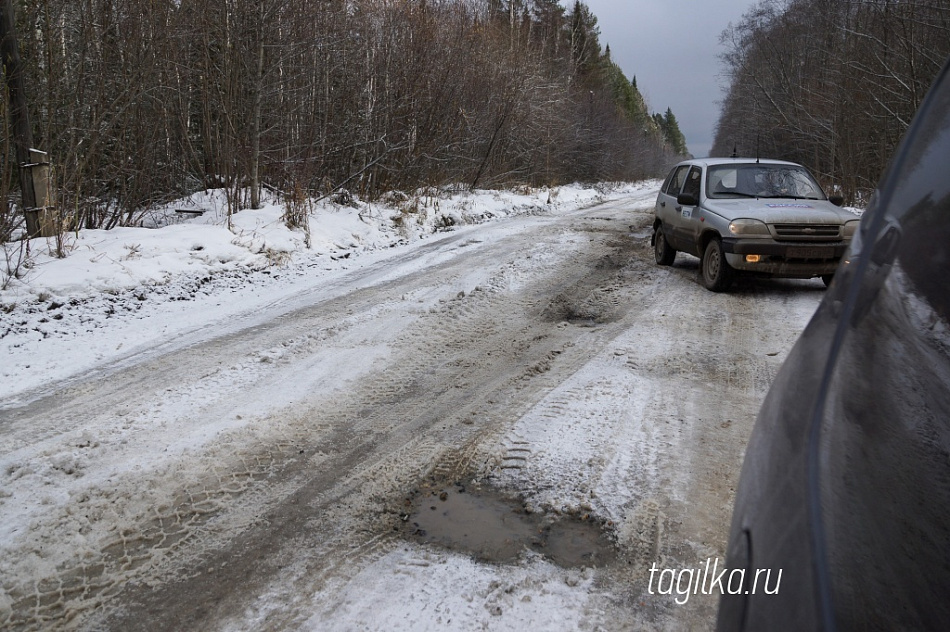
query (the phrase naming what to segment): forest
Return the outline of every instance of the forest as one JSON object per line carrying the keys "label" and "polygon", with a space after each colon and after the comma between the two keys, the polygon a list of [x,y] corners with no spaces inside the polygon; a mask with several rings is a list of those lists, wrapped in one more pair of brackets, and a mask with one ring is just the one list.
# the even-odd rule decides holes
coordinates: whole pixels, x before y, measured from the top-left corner
{"label": "forest", "polygon": [[837,185],[850,204],[865,205],[929,88],[950,54],[950,4],[945,0],[761,0],[722,35],[724,67],[729,83],[711,152],[715,156],[738,154],[787,159],[807,165],[828,189]]}
{"label": "forest", "polygon": [[[143,210],[200,189],[224,188],[234,209],[259,206],[262,188],[292,201],[346,190],[370,200],[387,192],[432,187],[492,188],[636,179],[657,176],[688,150],[672,112],[652,114],[636,86],[601,47],[596,18],[582,1],[565,7],[554,0],[4,0],[13,6],[32,145],[48,153],[50,201],[65,230],[134,225]],[[11,108],[3,101],[5,125],[0,161],[0,242],[22,234],[15,135],[11,134]]]}

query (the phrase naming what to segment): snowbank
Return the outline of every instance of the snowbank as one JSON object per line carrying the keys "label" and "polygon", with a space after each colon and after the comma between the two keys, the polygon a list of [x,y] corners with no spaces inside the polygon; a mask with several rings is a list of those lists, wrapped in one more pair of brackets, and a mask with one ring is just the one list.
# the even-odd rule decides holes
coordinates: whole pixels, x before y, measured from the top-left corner
{"label": "snowbank", "polygon": [[[439,233],[516,215],[565,213],[613,198],[659,186],[653,181],[643,183],[476,192],[428,189],[410,194],[393,193],[372,204],[351,197],[346,203],[305,201],[306,219],[303,227],[290,229],[284,220],[285,208],[277,198],[265,199],[263,208],[230,213],[223,190],[203,191],[149,212],[141,226],[67,233],[62,241],[41,239],[3,244],[5,259],[0,262],[0,350],[8,360],[0,371],[4,396],[79,373],[92,364],[119,356],[144,343],[184,332],[229,315],[228,310],[252,310],[312,284],[314,277],[374,262],[399,253]],[[40,351],[53,339],[83,337],[82,357]],[[240,292],[239,301],[224,298]]]}

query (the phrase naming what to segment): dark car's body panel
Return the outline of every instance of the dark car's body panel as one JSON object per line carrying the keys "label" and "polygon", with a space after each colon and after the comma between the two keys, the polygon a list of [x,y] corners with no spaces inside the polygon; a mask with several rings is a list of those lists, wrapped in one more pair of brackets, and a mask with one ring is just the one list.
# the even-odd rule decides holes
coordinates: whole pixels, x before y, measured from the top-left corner
{"label": "dark car's body panel", "polygon": [[723,595],[718,622],[719,630],[950,630],[950,176],[950,81],[946,67],[906,137],[853,241],[851,251],[824,300],[778,374],[761,411],[747,449],[733,517],[727,565],[784,569],[778,594]]}

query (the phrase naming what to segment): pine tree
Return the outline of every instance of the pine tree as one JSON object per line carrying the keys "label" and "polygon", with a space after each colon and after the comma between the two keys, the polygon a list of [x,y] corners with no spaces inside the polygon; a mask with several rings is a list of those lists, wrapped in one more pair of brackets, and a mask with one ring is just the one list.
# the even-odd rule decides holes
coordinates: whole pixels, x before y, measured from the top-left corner
{"label": "pine tree", "polygon": [[584,3],[576,0],[569,18],[570,30],[571,59],[577,72],[584,75],[595,67],[600,58],[599,30],[596,17]]}
{"label": "pine tree", "polygon": [[669,107],[664,115],[658,113],[654,114],[654,120],[662,132],[665,140],[677,155],[687,155],[688,153],[685,137],[681,131],[675,116]]}
{"label": "pine tree", "polygon": [[651,121],[645,101],[636,86],[635,81],[628,81],[621,68],[610,60],[610,51],[608,45],[601,61],[603,82],[609,91],[613,101],[623,113],[625,117],[640,126],[648,125]]}

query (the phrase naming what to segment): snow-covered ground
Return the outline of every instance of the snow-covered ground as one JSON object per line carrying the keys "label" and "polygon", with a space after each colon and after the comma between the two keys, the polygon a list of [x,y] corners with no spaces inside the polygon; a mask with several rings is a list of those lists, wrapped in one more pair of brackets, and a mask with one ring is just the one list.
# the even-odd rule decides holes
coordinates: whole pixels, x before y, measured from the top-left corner
{"label": "snow-covered ground", "polygon": [[[748,430],[772,376],[824,293],[818,280],[741,285],[731,295],[710,294],[697,283],[696,260],[682,255],[670,269],[653,265],[648,230],[657,181],[607,188],[475,193],[412,199],[388,205],[320,203],[309,216],[309,231],[286,229],[277,204],[227,217],[216,193],[180,202],[152,222],[165,227],[82,232],[67,239],[69,257],[53,258],[46,242],[32,242],[26,275],[0,291],[0,345],[5,355],[0,397],[0,627],[118,629],[571,629],[700,629],[712,626],[716,596],[698,596],[680,606],[671,595],[650,594],[645,584],[650,563],[685,569],[722,555],[734,484]],[[400,530],[403,500],[425,483],[482,486],[519,498],[534,515],[587,517],[604,526],[616,548],[607,564],[565,568],[528,549],[512,564],[496,564],[414,541]],[[206,208],[199,218],[179,222],[173,208]]]}
{"label": "snow-covered ground", "polygon": [[[118,228],[111,230],[87,230],[66,234],[62,248],[68,256],[59,259],[56,240],[39,239],[3,245],[6,262],[0,281],[0,351],[6,360],[0,369],[0,399],[77,374],[98,363],[134,352],[136,348],[180,335],[231,314],[246,313],[280,301],[339,272],[365,266],[417,247],[438,235],[498,219],[523,215],[564,213],[597,202],[657,187],[655,182],[586,188],[578,185],[522,191],[422,192],[386,203],[365,203],[355,200],[345,206],[326,200],[310,205],[308,227],[291,230],[282,219],[286,209],[273,198],[259,210],[246,209],[230,215],[223,191],[201,192],[148,214],[145,223],[162,228]],[[203,210],[200,216],[175,213],[176,209]]]}

